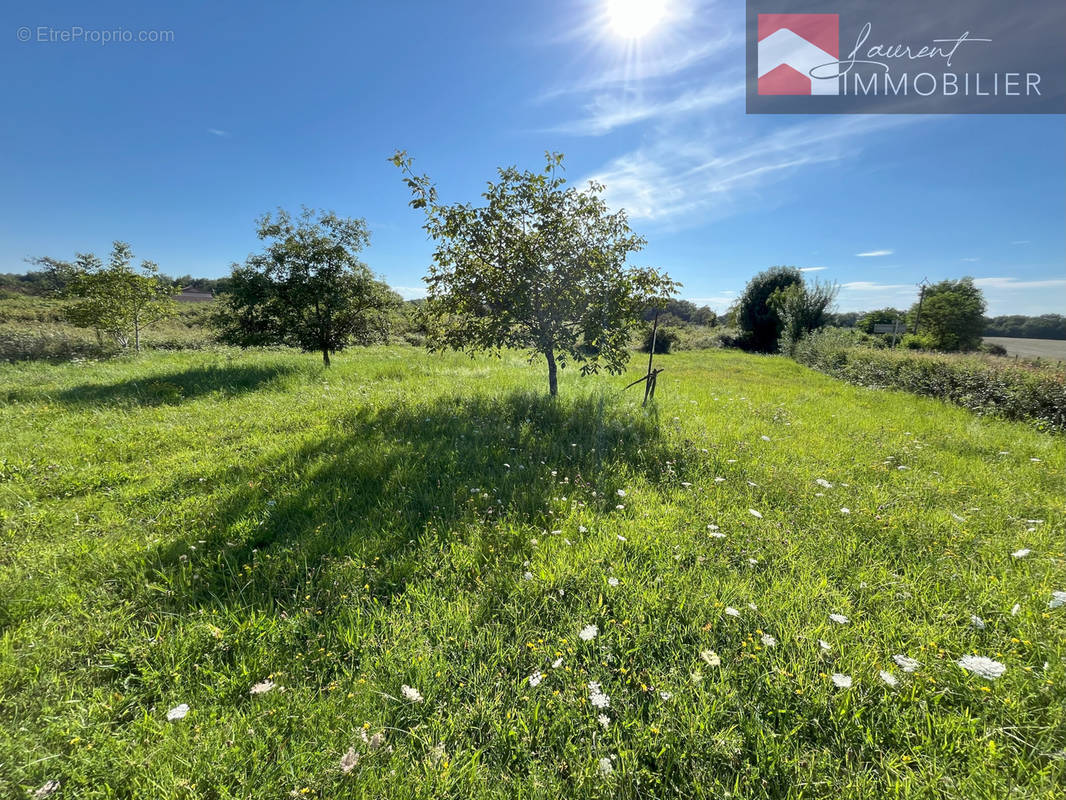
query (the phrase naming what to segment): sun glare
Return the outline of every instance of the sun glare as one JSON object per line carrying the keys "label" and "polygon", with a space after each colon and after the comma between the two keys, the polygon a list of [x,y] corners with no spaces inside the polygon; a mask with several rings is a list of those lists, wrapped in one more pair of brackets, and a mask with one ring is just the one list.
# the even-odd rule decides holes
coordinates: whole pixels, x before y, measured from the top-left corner
{"label": "sun glare", "polygon": [[627,39],[640,39],[649,33],[662,21],[666,11],[666,0],[606,0],[606,15],[610,29],[616,36]]}

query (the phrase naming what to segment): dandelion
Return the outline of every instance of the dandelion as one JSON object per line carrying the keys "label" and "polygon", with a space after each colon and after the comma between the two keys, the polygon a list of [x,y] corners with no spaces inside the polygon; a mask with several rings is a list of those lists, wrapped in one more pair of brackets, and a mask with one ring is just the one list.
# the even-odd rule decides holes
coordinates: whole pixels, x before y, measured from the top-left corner
{"label": "dandelion", "polygon": [[596,637],[599,633],[598,628],[595,624],[590,624],[581,629],[578,635],[581,640],[586,641],[590,641]]}
{"label": "dandelion", "polygon": [[763,515],[755,509],[750,509],[749,507],[749,513],[753,516],[759,519],[763,519]]}
{"label": "dandelion", "polygon": [[730,616],[736,617],[740,617],[740,612],[738,609],[728,606],[725,609],[725,613]]}
{"label": "dandelion", "polygon": [[814,482],[823,488],[832,488],[832,484],[827,480],[823,478],[819,478]]}
{"label": "dandelion", "polygon": [[339,765],[342,772],[346,774],[350,773],[358,764],[361,756],[355,751],[354,747],[350,747],[346,753],[341,757]]}
{"label": "dandelion", "polygon": [[405,699],[413,703],[418,703],[423,701],[424,699],[420,692],[415,688],[405,684],[401,688],[401,692]]}
{"label": "dandelion", "polygon": [[879,673],[880,677],[885,684],[891,687],[895,687],[898,683],[898,680],[890,673],[882,669]]}
{"label": "dandelion", "polygon": [[53,779],[48,781],[35,791],[33,797],[38,800],[49,797],[59,790],[60,786],[59,781]]}
{"label": "dandelion", "polygon": [[829,614],[829,618],[834,622],[841,625],[849,623],[850,619],[846,616],[838,613]]}
{"label": "dandelion", "polygon": [[611,722],[609,717],[605,714],[600,713],[597,717],[597,721],[606,731],[609,727]]}
{"label": "dandelion", "polygon": [[852,678],[847,675],[839,673],[834,673],[831,677],[832,681],[837,688],[846,689],[852,687]]}
{"label": "dandelion", "polygon": [[598,769],[601,776],[609,776],[613,771],[613,766],[610,759],[606,757],[599,759],[598,765]]}
{"label": "dandelion", "polygon": [[367,741],[368,749],[374,750],[378,749],[384,742],[384,732],[379,732],[371,736]]}
{"label": "dandelion", "polygon": [[971,623],[974,628],[978,630],[982,630],[986,629],[986,624],[983,619],[976,615],[971,615]]}
{"label": "dandelion", "polygon": [[1066,605],[1066,591],[1052,591],[1052,598],[1049,602],[1049,608],[1054,609]]}
{"label": "dandelion", "polygon": [[1011,556],[1016,559],[1021,559],[1027,557],[1031,552],[1031,550],[1027,548],[1022,548],[1011,553]]}
{"label": "dandelion", "polygon": [[535,688],[540,684],[545,677],[543,673],[537,671],[528,676],[528,681],[530,686]]}
{"label": "dandelion", "polygon": [[589,701],[594,707],[602,709],[608,708],[610,704],[609,696],[604,693],[600,683],[595,681],[588,682],[589,694]]}
{"label": "dandelion", "polygon": [[619,578],[611,576],[607,580],[609,586],[615,587],[619,585]]}
{"label": "dandelion", "polygon": [[700,653],[701,659],[705,661],[709,666],[716,667],[720,666],[721,662],[720,657],[712,650],[705,650]]}
{"label": "dandelion", "polygon": [[905,672],[910,673],[914,672],[919,668],[920,664],[917,660],[901,654],[897,654],[892,657],[894,662]]}
{"label": "dandelion", "polygon": [[182,719],[190,712],[190,707],[186,704],[182,703],[174,707],[167,712],[167,721],[177,721]]}
{"label": "dandelion", "polygon": [[768,634],[763,634],[761,637],[761,641],[764,646],[768,648],[771,648],[777,645],[777,640],[772,636]]}
{"label": "dandelion", "polygon": [[987,657],[975,655],[967,655],[955,662],[962,668],[988,680],[993,680],[1003,675],[1006,670],[1006,665]]}
{"label": "dandelion", "polygon": [[249,692],[253,696],[267,693],[276,688],[276,684],[272,681],[268,679],[258,683],[252,686]]}

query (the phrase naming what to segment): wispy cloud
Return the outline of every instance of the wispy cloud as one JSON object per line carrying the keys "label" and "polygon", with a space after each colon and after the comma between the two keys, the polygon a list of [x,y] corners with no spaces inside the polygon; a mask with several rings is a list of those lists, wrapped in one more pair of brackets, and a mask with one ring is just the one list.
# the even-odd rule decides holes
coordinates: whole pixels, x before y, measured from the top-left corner
{"label": "wispy cloud", "polygon": [[1016,240],[1011,242],[1011,244],[1016,245],[1025,245],[1030,243],[1030,240]]}
{"label": "wispy cloud", "polygon": [[824,266],[814,266],[812,267],[803,267],[799,268],[799,272],[811,272],[822,271],[828,268]]}
{"label": "wispy cloud", "polygon": [[879,257],[891,255],[895,252],[890,249],[883,249],[881,250],[875,250],[863,252],[855,254],[858,257]]}
{"label": "wispy cloud", "polygon": [[959,259],[963,262],[976,262],[980,260],[979,258],[973,257],[967,257]]}
{"label": "wispy cloud", "polygon": [[1024,290],[1042,288],[1061,288],[1066,287],[1066,279],[1055,279],[1021,280],[1011,277],[988,277],[975,279],[974,284],[983,289],[1012,290]]}
{"label": "wispy cloud", "polygon": [[231,132],[220,129],[210,128],[206,130],[211,135],[222,138],[228,138],[231,136]]}

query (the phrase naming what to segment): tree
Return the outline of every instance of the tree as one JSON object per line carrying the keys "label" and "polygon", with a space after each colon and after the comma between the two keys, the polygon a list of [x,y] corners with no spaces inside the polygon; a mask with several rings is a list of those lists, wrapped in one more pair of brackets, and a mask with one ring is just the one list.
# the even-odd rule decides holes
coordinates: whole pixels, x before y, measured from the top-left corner
{"label": "tree", "polygon": [[[969,276],[958,280],[945,280],[926,288],[921,308],[920,333],[933,349],[944,351],[976,350],[980,344],[985,322],[983,316],[986,306],[983,294]],[[912,319],[917,317],[918,303],[910,311]]]}
{"label": "tree", "polygon": [[539,355],[547,359],[549,395],[557,395],[557,371],[571,361],[581,364],[581,374],[596,373],[602,365],[609,373],[620,373],[628,360],[630,332],[648,307],[661,304],[679,285],[653,268],[626,268],[627,255],[641,250],[646,241],[631,231],[624,211],[608,213],[601,186],[593,181],[585,191],[565,187],[562,154],[546,154],[546,168],[540,172],[520,171],[515,167],[498,169],[498,183],[488,183],[483,206],[441,204],[430,178],[413,174],[406,152],[397,152],[390,161],[401,169],[412,195],[411,206],[426,212],[425,230],[437,244],[427,278],[427,297],[423,308],[430,321],[430,349],[498,353],[505,347],[528,349],[531,362]]}
{"label": "tree", "polygon": [[857,322],[855,327],[864,332],[870,334],[874,333],[874,326],[878,324],[889,324],[893,323],[897,320],[904,320],[906,315],[903,311],[890,307],[866,312]]}
{"label": "tree", "polygon": [[768,301],[775,292],[784,290],[793,285],[803,286],[802,273],[794,267],[776,266],[755,275],[748,283],[737,304],[735,312],[737,326],[746,334],[752,349],[762,352],[773,352],[777,350],[783,324],[776,308]]}
{"label": "tree", "polygon": [[364,220],[338,217],[334,212],[319,212],[305,207],[297,218],[280,209],[275,217],[266,214],[257,221],[257,236],[268,243],[263,253],[250,255],[243,266],[235,264],[216,320],[222,341],[243,347],[282,344],[322,354],[324,366],[330,366],[330,357],[352,342],[367,344],[386,336],[386,312],[400,300],[385,284],[375,279],[366,265],[355,257],[369,242],[369,233]]}
{"label": "tree", "polygon": [[129,348],[130,342],[139,353],[141,334],[146,328],[176,313],[172,289],[158,274],[158,267],[154,262],[143,260],[138,270],[133,268],[133,251],[127,243],[115,240],[107,266],[93,253],[78,253],[73,263],[47,257],[33,260],[44,267],[50,284],[60,296],[74,300],[63,311],[64,318],[73,325],[95,329],[98,338],[107,335],[123,348]]}
{"label": "tree", "polygon": [[797,284],[793,283],[771,294],[768,304],[775,310],[782,324],[780,340],[780,348],[783,353],[792,356],[799,341],[810,332],[825,325],[827,321],[826,312],[833,302],[838,292],[838,288],[835,284],[823,283],[816,281],[809,287],[802,281]]}

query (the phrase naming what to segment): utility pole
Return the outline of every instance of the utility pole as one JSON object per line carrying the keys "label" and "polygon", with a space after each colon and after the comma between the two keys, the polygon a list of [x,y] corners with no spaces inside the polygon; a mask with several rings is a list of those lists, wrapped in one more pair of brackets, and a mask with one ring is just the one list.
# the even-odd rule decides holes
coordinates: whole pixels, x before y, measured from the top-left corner
{"label": "utility pole", "polygon": [[929,285],[927,276],[918,285],[920,291],[918,307],[916,314],[914,334],[917,335],[919,333],[919,329],[922,307],[924,300],[924,296],[926,289]]}

